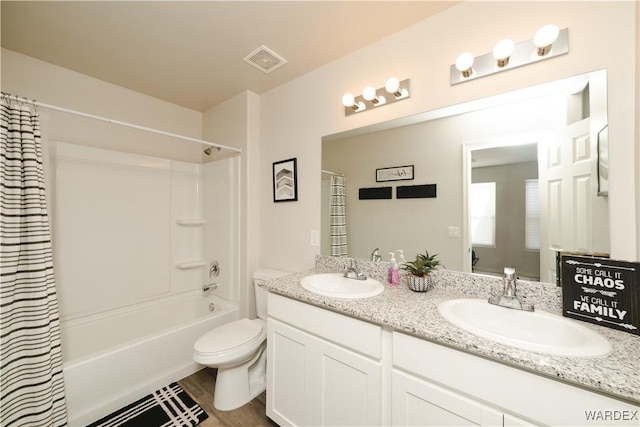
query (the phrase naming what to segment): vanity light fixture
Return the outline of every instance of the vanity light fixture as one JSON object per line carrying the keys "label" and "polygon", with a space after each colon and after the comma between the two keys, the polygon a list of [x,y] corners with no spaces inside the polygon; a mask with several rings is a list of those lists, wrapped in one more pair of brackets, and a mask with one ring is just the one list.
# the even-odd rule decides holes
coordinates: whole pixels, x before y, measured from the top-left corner
{"label": "vanity light fixture", "polygon": [[347,116],[364,111],[390,104],[410,97],[410,90],[409,79],[402,80],[392,77],[387,80],[384,87],[377,89],[372,86],[368,86],[363,89],[362,95],[355,96],[350,93],[345,93],[342,98],[342,103],[345,108],[345,116]]}
{"label": "vanity light fixture", "polygon": [[568,28],[560,29],[554,24],[542,26],[535,34],[533,39],[516,44],[511,39],[504,39],[495,44],[493,52],[473,57],[472,53],[466,52],[457,57],[455,63],[450,66],[450,80],[453,85],[510,69],[526,65],[569,53],[568,44]]}

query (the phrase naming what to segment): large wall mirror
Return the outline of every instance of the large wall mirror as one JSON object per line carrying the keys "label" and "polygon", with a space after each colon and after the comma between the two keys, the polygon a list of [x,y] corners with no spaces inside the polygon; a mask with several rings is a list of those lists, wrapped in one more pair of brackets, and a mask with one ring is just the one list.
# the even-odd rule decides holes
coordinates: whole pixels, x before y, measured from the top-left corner
{"label": "large wall mirror", "polygon": [[[606,69],[533,87],[324,137],[322,145],[322,254],[331,256],[333,247],[346,244],[346,253],[352,257],[370,259],[374,248],[388,261],[388,252],[403,250],[407,260],[422,252],[438,253],[446,269],[498,275],[505,266],[514,266],[521,277],[555,283],[555,264],[557,251],[609,254],[609,216],[608,197],[602,187],[606,180],[606,150],[602,136],[607,124]],[[407,187],[409,195],[430,197],[398,197],[398,187]],[[387,173],[382,179],[377,169],[401,168]],[[372,188],[375,198],[367,198],[360,191]],[[435,198],[432,189],[422,191],[428,184],[435,184]],[[345,209],[335,205],[337,200],[344,200]],[[344,198],[330,196],[344,190]],[[341,227],[344,211],[346,226]]]}

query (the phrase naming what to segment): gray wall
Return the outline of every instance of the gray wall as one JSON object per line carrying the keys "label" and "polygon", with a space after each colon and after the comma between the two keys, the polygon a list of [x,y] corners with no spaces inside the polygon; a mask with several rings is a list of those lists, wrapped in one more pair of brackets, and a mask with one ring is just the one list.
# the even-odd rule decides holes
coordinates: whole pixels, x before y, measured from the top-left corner
{"label": "gray wall", "polygon": [[489,182],[496,182],[496,247],[473,247],[479,260],[475,268],[475,272],[501,273],[505,266],[514,267],[518,275],[533,278],[539,278],[540,272],[540,256],[539,251],[525,250],[525,208],[525,180],[538,178],[538,162],[529,162],[478,168],[474,168],[472,172],[472,183]]}
{"label": "gray wall", "polygon": [[[464,252],[462,238],[448,236],[448,226],[460,227],[461,234],[466,225],[463,216],[463,147],[467,143],[505,138],[512,135],[519,135],[560,128],[566,122],[566,103],[564,99],[552,98],[554,102],[542,103],[542,97],[516,105],[511,104],[367,134],[323,141],[322,169],[345,174],[347,190],[347,218],[349,255],[360,258],[369,258],[371,251],[378,246],[385,262],[390,258],[387,252],[403,249],[407,260],[426,250],[441,254],[440,259],[448,269],[462,271]],[[415,185],[419,184],[437,184],[437,197],[424,199],[395,199],[396,185]],[[414,165],[414,180],[376,183],[375,168]],[[362,187],[376,187],[393,186],[393,200],[358,200],[358,189]],[[326,244],[329,234],[326,219],[328,208],[323,205],[322,236],[323,254],[329,255]],[[328,198],[328,185],[323,184],[323,202]]]}

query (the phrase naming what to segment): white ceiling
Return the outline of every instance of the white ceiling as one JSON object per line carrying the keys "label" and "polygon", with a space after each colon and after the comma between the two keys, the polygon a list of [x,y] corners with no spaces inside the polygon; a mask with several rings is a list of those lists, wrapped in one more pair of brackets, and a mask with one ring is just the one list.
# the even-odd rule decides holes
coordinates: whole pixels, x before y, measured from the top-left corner
{"label": "white ceiling", "polygon": [[[145,1],[136,2],[92,1],[67,2],[53,1],[38,2],[1,0],[2,31],[1,40],[2,47],[161,99],[199,111],[204,111],[245,90],[261,94],[459,3],[451,1]],[[243,57],[263,44],[286,60],[287,64],[267,74],[243,62]]]}
{"label": "white ceiling", "polygon": [[481,149],[473,150],[472,155],[472,168],[485,167],[520,163],[538,161],[538,148],[537,143],[530,143],[530,144],[503,146]]}

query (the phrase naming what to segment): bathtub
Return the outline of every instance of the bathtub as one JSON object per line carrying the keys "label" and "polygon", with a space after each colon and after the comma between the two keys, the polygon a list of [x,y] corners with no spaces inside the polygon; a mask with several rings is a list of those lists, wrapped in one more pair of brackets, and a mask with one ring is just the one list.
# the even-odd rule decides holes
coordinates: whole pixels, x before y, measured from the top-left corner
{"label": "bathtub", "polygon": [[213,296],[204,296],[201,291],[193,291],[116,310],[61,322],[63,361],[69,426],[85,425],[161,387],[191,374],[202,368],[192,360],[193,343],[203,334],[215,327],[239,319],[238,304]]}

